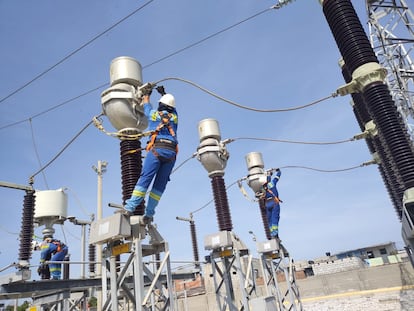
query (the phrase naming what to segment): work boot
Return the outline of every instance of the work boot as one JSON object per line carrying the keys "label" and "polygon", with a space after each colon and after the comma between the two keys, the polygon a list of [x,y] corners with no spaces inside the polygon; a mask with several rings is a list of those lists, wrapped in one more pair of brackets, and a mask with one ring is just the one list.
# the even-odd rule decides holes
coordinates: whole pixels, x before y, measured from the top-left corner
{"label": "work boot", "polygon": [[133,212],[128,210],[123,207],[122,208],[118,208],[115,212],[116,213],[120,213],[128,217],[133,215]]}
{"label": "work boot", "polygon": [[153,222],[153,217],[145,215],[144,214],[143,219],[144,224],[148,224],[152,222]]}

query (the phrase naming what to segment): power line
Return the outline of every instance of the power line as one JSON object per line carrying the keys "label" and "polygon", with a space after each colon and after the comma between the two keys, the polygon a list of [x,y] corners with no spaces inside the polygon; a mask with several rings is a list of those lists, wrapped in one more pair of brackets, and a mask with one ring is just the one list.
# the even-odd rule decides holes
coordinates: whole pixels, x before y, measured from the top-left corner
{"label": "power line", "polygon": [[[288,108],[272,109],[260,109],[242,105],[230,100],[220,96],[213,92],[203,87],[192,81],[177,77],[168,77],[152,83],[156,85],[163,81],[170,80],[175,80],[183,82],[191,85],[205,92],[210,95],[219,99],[227,103],[239,108],[257,112],[273,113],[278,112],[285,112],[297,110],[306,108],[317,104],[321,102],[337,96],[337,94],[335,93],[320,99],[304,105],[293,107]],[[46,113],[66,104],[75,100],[83,96],[91,93],[107,85],[108,84],[103,84],[93,89],[75,97],[63,102],[63,103],[57,105],[37,114],[29,118],[19,121],[0,127],[0,130],[28,121],[36,117]]]}
{"label": "power line", "polygon": [[229,30],[237,26],[258,16],[264,13],[274,9],[274,7],[273,7],[266,9],[259,12],[247,18],[223,29],[205,37],[204,38],[189,45],[183,48],[177,50],[147,65],[143,66],[143,68],[147,68],[173,56],[178,54],[203,42]]}
{"label": "power line", "polygon": [[30,176],[30,180],[34,179],[35,176],[44,170],[58,158],[69,146],[71,144],[79,137],[81,133],[87,129],[92,123],[93,125],[93,121],[89,121],[71,140],[59,151],[57,155],[50,160],[47,164]]}
{"label": "power line", "polygon": [[[310,142],[302,141],[286,140],[276,139],[266,138],[244,137],[238,137],[240,138],[236,138],[226,139],[226,143],[230,143],[237,140],[251,140],[264,141],[275,142],[284,143],[312,145],[329,145],[340,144],[354,141],[356,139],[354,138],[344,140],[329,142]],[[192,159],[197,156],[197,153],[193,153],[190,157],[185,160],[180,164],[176,167],[174,169],[172,172],[173,173],[175,172],[185,164]]]}
{"label": "power line", "polygon": [[242,105],[230,100],[220,96],[213,92],[212,92],[205,88],[191,81],[182,78],[174,77],[168,77],[155,82],[155,85],[163,81],[170,80],[176,80],[187,83],[196,87],[212,96],[217,98],[227,103],[242,109],[244,109],[256,112],[274,113],[275,112],[284,112],[297,110],[309,107],[317,104],[321,102],[337,96],[337,93],[333,93],[330,95],[320,99],[304,105],[289,108],[271,109],[260,109]]}
{"label": "power line", "polygon": [[[40,157],[38,150],[34,133],[33,125],[30,118],[30,127],[32,139],[34,149],[37,161],[40,168],[42,167],[42,165]],[[47,181],[46,176],[43,170],[42,173],[42,174],[46,188],[49,189],[49,187]]]}
{"label": "power line", "polygon": [[96,91],[97,90],[106,86],[109,83],[105,83],[107,84],[101,85],[91,90],[85,92],[81,94],[63,102],[57,105],[47,109],[30,117],[13,123],[0,127],[0,130],[20,124],[27,121],[31,121],[33,119],[46,113],[56,109],[73,101],[89,94]]}
{"label": "power line", "polygon": [[55,68],[64,62],[78,52],[111,30],[127,19],[135,14],[149,4],[155,0],[150,0],[144,4],[123,18],[105,30],[94,37],[90,40],[73,51],[62,59],[33,78],[12,92],[8,95],[0,99],[0,104],[6,100],[22,90]]}
{"label": "power line", "polygon": [[[261,11],[232,25],[227,27],[191,44],[174,52],[167,55],[147,65],[143,66],[143,68],[147,68],[162,61],[180,53],[212,38],[241,24],[275,8],[273,7]],[[50,108],[44,111],[29,118],[6,125],[0,128],[0,130],[22,123],[55,109],[66,104],[89,94],[101,88],[106,87],[109,83],[104,83],[94,88],[68,100],[60,104]],[[16,93],[45,74],[53,68],[64,61],[65,59],[50,68],[27,84],[0,100],[0,104],[2,102]],[[151,0],[127,16],[120,21],[116,24],[110,27],[106,32],[113,28],[120,23],[154,0]],[[160,82],[169,79],[173,79],[177,80],[181,78],[169,78],[158,81]],[[193,82],[183,79],[180,79],[184,82],[191,83]],[[92,40],[95,40],[99,37],[103,34],[97,36]],[[194,83],[194,85],[202,89],[203,88]]]}
{"label": "power line", "polygon": [[287,166],[281,167],[281,169],[292,168],[306,169],[309,170],[326,173],[335,173],[353,170],[360,168],[367,165],[368,164],[364,163],[362,164],[346,168],[329,170],[323,169],[314,168],[305,166]]}
{"label": "power line", "polygon": [[[371,162],[366,162],[359,165],[354,166],[346,168],[329,170],[323,169],[314,168],[305,166],[285,166],[279,168],[284,169],[294,168],[311,170],[319,172],[328,173],[335,173],[353,170],[372,164],[374,164],[374,162],[370,161]],[[206,203],[195,211],[191,212],[193,214],[202,210],[212,203],[215,199],[211,199],[210,201]],[[227,185],[226,190],[233,186],[235,184],[239,182],[239,179],[228,186]]]}
{"label": "power line", "polygon": [[355,139],[356,138],[352,138],[344,140],[329,142],[309,142],[303,141],[285,140],[277,139],[265,138],[245,137],[240,137],[238,138],[230,139],[230,141],[241,140],[252,140],[263,141],[278,142],[282,143],[301,144],[320,145],[328,145],[339,144],[354,141]]}

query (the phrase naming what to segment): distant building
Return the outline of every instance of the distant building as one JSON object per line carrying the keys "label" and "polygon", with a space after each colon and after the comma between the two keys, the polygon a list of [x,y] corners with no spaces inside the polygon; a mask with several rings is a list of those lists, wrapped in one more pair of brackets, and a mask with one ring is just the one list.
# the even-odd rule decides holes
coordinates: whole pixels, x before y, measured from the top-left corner
{"label": "distant building", "polygon": [[334,255],[337,259],[341,259],[351,257],[358,257],[364,260],[366,259],[381,258],[385,259],[391,255],[395,255],[399,252],[396,247],[395,242],[387,242],[389,243],[380,244],[346,251],[338,253]]}
{"label": "distant building", "polygon": [[295,266],[297,271],[303,271],[307,277],[315,275],[322,275],[370,267],[377,266],[405,261],[407,261],[407,256],[405,251],[398,251],[394,242],[386,242],[388,243],[379,244],[361,248],[341,252],[331,255],[331,252],[326,252],[325,256],[320,257],[307,261],[296,262]]}

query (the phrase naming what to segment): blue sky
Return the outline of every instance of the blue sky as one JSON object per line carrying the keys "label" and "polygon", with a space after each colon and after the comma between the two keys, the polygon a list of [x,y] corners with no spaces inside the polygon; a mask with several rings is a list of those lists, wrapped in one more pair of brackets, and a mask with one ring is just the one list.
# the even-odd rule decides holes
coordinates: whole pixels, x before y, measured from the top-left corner
{"label": "blue sky", "polygon": [[[205,5],[189,0],[165,1],[155,0],[133,15],[80,50],[35,81],[0,103],[1,180],[27,186],[30,176],[40,169],[39,160],[45,166],[95,116],[101,112],[100,95],[103,88],[65,104],[69,100],[108,82],[110,61],[119,56],[130,56],[142,63],[144,83],[172,77],[189,80],[229,100],[257,109],[280,109],[301,106],[326,97],[335,92],[344,82],[338,63],[340,55],[318,1],[295,1],[278,10],[270,10],[194,46],[158,62],[165,57],[262,11],[274,5],[274,1],[210,1]],[[266,168],[282,167],[282,176],[278,187],[282,202],[280,237],[294,260],[310,259],[339,251],[392,241],[402,248],[401,226],[387,193],[377,167],[373,165],[336,173],[325,173],[302,168],[283,168],[288,166],[309,167],[324,170],[338,170],[353,167],[372,160],[364,140],[332,145],[293,144],[241,139],[227,145],[230,155],[224,177],[227,186],[248,174],[244,156],[253,151],[262,153]],[[5,97],[76,50],[147,2],[102,0],[61,2],[46,0],[41,2],[25,1],[0,1],[0,37],[2,41],[0,64],[3,76],[0,86],[0,99]],[[230,105],[189,84],[174,80],[162,82],[168,92],[174,94],[180,119],[178,133],[180,148],[176,167],[188,159],[197,149],[199,143],[197,123],[207,117],[218,120],[223,139],[249,137],[310,142],[331,142],[349,139],[360,132],[350,105],[351,96],[332,98],[307,108],[288,112],[270,113],[253,112]],[[41,174],[36,176],[34,186],[38,190],[67,188],[70,215],[87,220],[96,210],[97,176],[91,167],[101,160],[109,162],[103,178],[104,217],[114,213],[107,203],[120,204],[122,200],[119,141],[90,126]],[[210,180],[201,163],[194,158],[175,171],[157,209],[155,219],[160,232],[168,240],[173,261],[192,260],[189,224],[176,220],[176,216],[188,217],[191,212],[198,210],[194,215],[201,259],[208,254],[204,249],[204,236],[219,231],[214,204],[205,205],[213,198]],[[0,188],[2,202],[0,263],[2,267],[17,261],[24,191]],[[262,241],[265,236],[257,203],[247,201],[235,184],[227,190],[234,232],[256,253],[250,230]],[[70,248],[71,260],[80,260],[80,228],[68,223],[56,228],[56,237],[66,241]],[[363,25],[368,26],[364,1],[352,1]],[[37,264],[40,255],[34,252],[31,263]],[[104,117],[104,126],[112,131],[109,121]],[[59,107],[41,115],[36,115],[60,104]],[[154,92],[152,100],[155,104],[159,96]],[[34,231],[40,235],[42,227]]]}

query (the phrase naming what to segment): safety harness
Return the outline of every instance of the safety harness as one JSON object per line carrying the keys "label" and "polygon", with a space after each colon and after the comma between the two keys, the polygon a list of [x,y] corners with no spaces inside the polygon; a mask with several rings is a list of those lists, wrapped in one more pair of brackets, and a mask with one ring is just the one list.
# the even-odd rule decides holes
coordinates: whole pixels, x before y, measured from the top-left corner
{"label": "safety harness", "polygon": [[[170,123],[170,120],[172,116],[172,113],[168,113],[166,114],[161,111],[158,111],[161,121],[157,127],[153,132],[149,141],[146,147],[146,152],[152,151],[155,156],[159,157],[159,155],[156,151],[154,147],[168,149],[172,150],[178,153],[178,146],[176,142],[171,141],[167,139],[157,139],[159,132],[166,126],[171,136],[175,137],[176,135]],[[171,160],[175,158],[174,156]]]}
{"label": "safety harness", "polygon": [[280,197],[277,197],[273,192],[272,190],[267,187],[265,187],[265,190],[273,196],[271,197],[266,199],[266,201],[274,200],[277,204],[282,203],[280,202],[284,202],[278,198]]}

